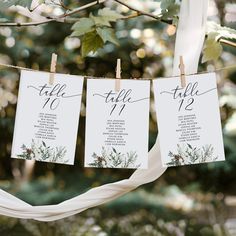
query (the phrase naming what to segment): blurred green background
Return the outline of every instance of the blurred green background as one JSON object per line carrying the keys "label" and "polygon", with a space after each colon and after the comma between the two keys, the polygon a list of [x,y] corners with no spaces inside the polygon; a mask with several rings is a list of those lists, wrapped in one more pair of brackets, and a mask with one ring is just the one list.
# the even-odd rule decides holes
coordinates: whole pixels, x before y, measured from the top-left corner
{"label": "blurred green background", "polygon": [[[71,235],[98,236],[117,235],[126,236],[156,235],[175,236],[188,235],[192,236],[207,235],[236,235],[236,176],[235,172],[236,166],[236,69],[218,72],[218,88],[225,147],[226,161],[222,162],[189,166],[170,168],[156,181],[141,187],[134,191],[108,204],[88,210],[80,214],[59,221],[48,223],[43,223],[32,220],[21,220],[0,216],[0,234],[10,236],[17,235],[31,236]],[[152,78],[171,75],[172,67],[175,36],[173,27],[142,17],[116,22],[116,30],[120,43],[119,47],[109,44],[95,54],[84,59],[80,54],[80,40],[76,38],[69,38],[71,25],[56,23],[34,27],[20,27],[16,28],[0,27],[0,62],[26,67],[48,71],[51,58],[51,53],[55,52],[59,56],[57,68],[57,72],[100,77],[115,77],[116,58],[122,58],[122,78],[135,78],[139,77]],[[129,177],[132,171],[126,170],[83,168],[84,148],[85,113],[85,95],[83,101],[77,143],[75,162],[73,166],[17,160],[10,158],[19,80],[19,72],[13,69],[0,67],[0,187],[5,190],[33,205],[50,204],[55,204],[75,196],[95,186]],[[231,1],[210,0],[209,17],[216,22],[236,28],[236,3]],[[199,65],[199,71],[203,71],[235,64],[236,60],[236,48],[225,46],[220,60]],[[150,118],[150,148],[154,144],[157,134],[156,116],[152,94]],[[7,15],[12,19],[25,20],[13,11]],[[141,6],[147,12],[151,7],[144,1]],[[81,16],[89,14],[82,11]],[[86,86],[85,82],[84,95]]]}

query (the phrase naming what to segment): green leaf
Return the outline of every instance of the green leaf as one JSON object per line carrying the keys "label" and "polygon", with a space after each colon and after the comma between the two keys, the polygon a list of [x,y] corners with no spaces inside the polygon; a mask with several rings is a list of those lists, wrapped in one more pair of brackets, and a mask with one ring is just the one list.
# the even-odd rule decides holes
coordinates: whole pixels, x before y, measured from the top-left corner
{"label": "green leaf", "polygon": [[88,55],[91,52],[95,53],[99,48],[103,47],[104,44],[102,39],[101,38],[96,32],[97,31],[93,31],[93,32],[86,33],[83,37],[82,42],[82,49],[81,47],[82,53],[82,57],[84,57]]}
{"label": "green leaf", "polygon": [[211,21],[207,23],[207,34],[208,36],[204,46],[203,55],[202,61],[203,63],[210,60],[215,60],[219,58],[222,52],[222,47],[219,41],[221,38],[226,39],[236,40],[236,30],[234,30],[234,29],[222,26],[214,22]]}
{"label": "green leaf", "polygon": [[187,143],[187,146],[191,149],[193,149],[191,145]]}
{"label": "green leaf", "polygon": [[167,9],[173,4],[175,4],[175,0],[162,0],[161,3],[160,7],[161,7],[162,10],[166,10]]}
{"label": "green leaf", "polygon": [[110,22],[109,21],[106,17],[100,16],[94,16],[91,12],[89,16],[95,23],[95,25],[100,26],[111,26]]}
{"label": "green leaf", "polygon": [[203,52],[202,63],[212,60],[217,60],[220,56],[222,52],[222,47],[220,43],[216,40],[217,33],[210,33],[208,36],[204,46]]}
{"label": "green leaf", "polygon": [[14,5],[13,1],[9,0],[4,0],[6,1],[2,0],[4,1],[0,1],[0,11],[3,11],[8,8]]}
{"label": "green leaf", "polygon": [[172,21],[172,25],[175,25],[173,26],[178,27],[179,19],[177,16],[173,16]]}
{"label": "green leaf", "polygon": [[117,37],[116,37],[114,29],[106,27],[102,27],[104,28],[97,28],[96,30],[99,36],[100,36],[104,43],[106,43],[108,41],[117,45],[119,45],[119,43]]}
{"label": "green leaf", "polygon": [[25,7],[30,8],[31,4],[32,4],[32,0],[2,0],[0,3],[0,11],[3,11],[10,7],[14,5],[19,5]]}
{"label": "green leaf", "polygon": [[0,23],[4,23],[10,21],[8,19],[4,18],[0,18]]}
{"label": "green leaf", "polygon": [[77,37],[85,34],[86,33],[90,32],[94,30],[93,25],[94,27],[95,23],[92,19],[88,18],[80,18],[82,19],[78,19],[80,20],[78,21],[72,26],[72,30],[75,31],[70,35],[73,37]]}
{"label": "green leaf", "polygon": [[170,5],[168,8],[168,15],[172,17],[176,16],[177,15],[178,15],[180,7],[178,4],[172,4],[174,5]]}
{"label": "green leaf", "polygon": [[102,8],[104,9],[100,9],[98,12],[98,16],[100,16],[104,18],[102,19],[106,19],[106,20],[111,22],[115,22],[119,19],[123,18],[123,16],[115,11],[112,10],[108,8]]}
{"label": "green leaf", "polygon": [[167,7],[169,8],[164,9],[163,8],[161,12],[162,14],[162,18],[165,19],[172,18],[176,16],[177,14],[178,16],[179,10],[179,5],[177,4],[172,4]]}
{"label": "green leaf", "polygon": [[117,153],[116,149],[112,147],[113,152],[116,153]]}
{"label": "green leaf", "polygon": [[165,19],[173,18],[177,16],[179,12],[179,5],[175,3],[175,0],[162,0],[160,5],[161,9],[162,18]]}
{"label": "green leaf", "polygon": [[233,39],[236,40],[236,30],[235,30],[231,28],[222,26],[212,21],[208,21],[210,22],[207,22],[207,34],[215,33],[216,35],[215,37],[217,41],[218,40],[221,38],[229,39]]}
{"label": "green leaf", "polygon": [[94,21],[97,26],[111,26],[110,22],[115,22],[119,19],[124,17],[123,16],[115,11],[112,10],[108,8],[103,8],[98,11],[98,15],[96,16],[94,16],[91,12],[89,17]]}
{"label": "green leaf", "polygon": [[19,5],[24,7],[28,7],[26,8],[30,9],[32,2],[32,0],[20,0],[16,1],[16,4],[14,5]]}

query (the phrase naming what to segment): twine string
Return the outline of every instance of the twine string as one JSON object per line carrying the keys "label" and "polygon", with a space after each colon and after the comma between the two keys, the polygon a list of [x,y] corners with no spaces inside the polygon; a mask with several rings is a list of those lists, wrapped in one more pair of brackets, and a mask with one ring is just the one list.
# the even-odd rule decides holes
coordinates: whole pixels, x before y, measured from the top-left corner
{"label": "twine string", "polygon": [[[186,76],[193,75],[209,73],[215,72],[219,72],[224,70],[228,70],[236,68],[236,64],[232,65],[219,68],[214,69],[214,70],[198,72],[196,73],[186,74]],[[18,66],[8,64],[0,63],[0,67],[4,67],[16,69],[21,70],[31,71],[38,72],[51,73],[48,71],[42,71],[34,69]],[[90,77],[99,79],[100,77],[100,79],[103,77],[88,76],[83,77],[85,78],[85,79]],[[143,78],[141,79],[148,80],[152,80],[157,78]],[[180,77],[178,76],[166,76],[169,78]]]}

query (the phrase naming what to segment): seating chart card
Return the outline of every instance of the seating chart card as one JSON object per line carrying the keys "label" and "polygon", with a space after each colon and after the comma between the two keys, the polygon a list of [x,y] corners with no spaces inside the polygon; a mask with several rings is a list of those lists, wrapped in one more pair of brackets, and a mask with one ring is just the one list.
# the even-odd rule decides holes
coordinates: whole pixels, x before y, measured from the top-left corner
{"label": "seating chart card", "polygon": [[87,97],[86,120],[86,132],[85,155],[85,166],[88,167],[113,168],[147,168],[148,158],[148,140],[149,118],[150,81],[134,80],[121,80],[121,88],[117,93],[115,90],[115,80],[107,79],[88,79],[87,84]]}
{"label": "seating chart card", "polygon": [[21,74],[17,108],[11,157],[16,158],[49,162],[69,164],[72,165],[74,162],[77,132],[79,120],[83,82],[83,77],[63,74],[55,74],[53,86],[49,84],[49,73],[41,72],[22,71]]}
{"label": "seating chart card", "polygon": [[180,77],[172,78],[158,79],[153,81],[156,107],[162,160],[163,166],[173,166],[193,164],[217,161],[221,161],[225,159],[221,125],[216,80],[216,75],[213,73],[208,73],[204,74],[186,76],[186,87],[182,88],[180,84]]}

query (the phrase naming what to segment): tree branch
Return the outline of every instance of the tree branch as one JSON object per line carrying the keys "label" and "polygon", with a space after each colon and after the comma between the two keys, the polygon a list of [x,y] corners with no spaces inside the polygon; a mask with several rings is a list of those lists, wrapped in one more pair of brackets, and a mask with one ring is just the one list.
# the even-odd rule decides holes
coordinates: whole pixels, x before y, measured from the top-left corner
{"label": "tree branch", "polygon": [[99,1],[94,1],[92,2],[82,6],[74,9],[64,14],[63,14],[57,18],[63,18],[69,16],[70,16],[77,13],[90,7],[95,6],[95,5],[104,3],[104,2],[108,0],[97,0]]}
{"label": "tree branch", "polygon": [[[12,27],[35,26],[45,24],[50,22],[71,23],[67,20],[68,16],[70,16],[79,13],[79,12],[96,5],[104,3],[104,2],[108,0],[97,0],[99,1],[94,1],[90,3],[86,4],[82,6],[69,11],[55,18],[50,18],[49,16],[47,20],[45,20],[34,22],[26,22],[18,23],[14,22],[6,23],[8,22],[0,23],[0,27]],[[172,20],[164,20],[162,19],[158,16],[156,16],[150,13],[145,12],[141,10],[139,10],[119,0],[113,0],[116,2],[120,4],[125,6],[136,13],[129,16],[125,16],[121,19],[127,19],[137,17],[142,15],[150,17],[154,19],[168,24],[172,24]]]}
{"label": "tree branch", "polygon": [[66,10],[72,10],[68,8],[65,4],[63,0],[59,0],[60,2],[61,7]]}
{"label": "tree branch", "polygon": [[[79,13],[79,12],[96,5],[104,3],[104,2],[108,0],[97,0],[79,7],[72,10],[69,10],[65,13],[55,18],[52,18],[48,17],[48,19],[40,21],[26,22],[21,23],[9,22],[11,23],[5,22],[0,22],[0,26],[8,27],[35,26],[49,23],[50,22],[71,23],[72,23],[78,20],[77,18],[70,18],[69,16]],[[123,17],[122,20],[128,19],[136,17],[143,15],[143,16],[147,16],[154,19],[168,24],[172,24],[172,20],[167,20],[161,19],[161,17],[160,16],[156,16],[151,13],[148,13],[138,9],[120,0],[112,0],[115,2],[126,7],[136,13],[126,16]],[[225,44],[229,46],[236,47],[236,43],[233,42],[228,40],[222,39],[218,41],[223,44]],[[62,1],[59,2],[63,3]]]}
{"label": "tree branch", "polygon": [[[12,27],[35,26],[49,23],[50,22],[56,22],[65,23],[69,22],[67,20],[68,16],[70,16],[88,8],[94,6],[98,4],[98,1],[93,1],[93,2],[86,4],[80,7],[74,9],[70,11],[55,18],[48,17],[48,19],[47,20],[28,22],[16,23],[18,22],[9,22],[11,23],[5,22],[0,22],[0,27]],[[107,0],[100,0],[99,3],[100,4],[106,1]]]}
{"label": "tree branch", "polygon": [[0,23],[0,27],[16,27],[31,26],[35,26],[45,24],[50,22],[57,21],[53,19],[47,19],[49,20],[38,21],[28,22],[18,23],[12,22],[14,23],[10,22],[12,23]]}
{"label": "tree branch", "polygon": [[161,19],[161,17],[160,16],[156,16],[150,13],[145,12],[141,10],[137,9],[134,7],[129,5],[129,4],[122,2],[124,1],[117,0],[113,0],[116,2],[124,6],[125,6],[131,10],[132,10],[136,12],[137,12],[137,16],[141,16],[141,15],[150,17],[159,21],[164,22],[162,23],[172,24],[172,20],[167,20]]}
{"label": "tree branch", "polygon": [[219,42],[223,44],[225,44],[229,46],[236,47],[236,43],[225,39],[220,39]]}

